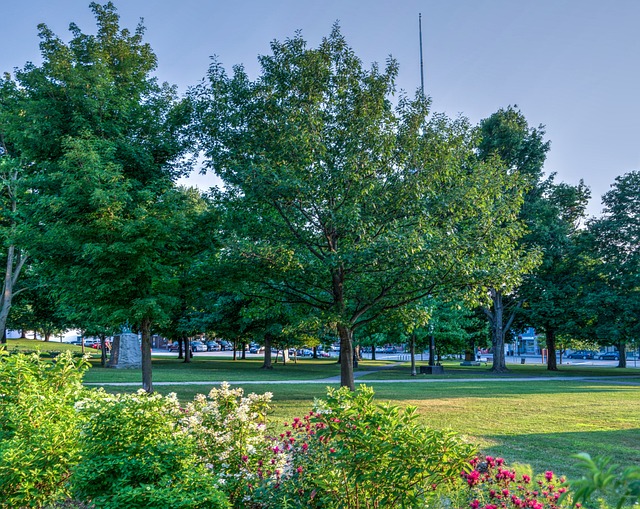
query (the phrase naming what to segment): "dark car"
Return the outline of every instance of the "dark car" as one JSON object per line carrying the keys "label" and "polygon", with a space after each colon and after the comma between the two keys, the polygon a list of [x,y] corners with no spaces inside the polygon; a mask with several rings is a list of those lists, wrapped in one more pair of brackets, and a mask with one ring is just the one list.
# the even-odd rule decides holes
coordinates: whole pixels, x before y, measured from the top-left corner
{"label": "dark car", "polygon": [[619,352],[607,352],[600,354],[597,359],[604,360],[619,360]]}
{"label": "dark car", "polygon": [[592,351],[582,350],[578,350],[567,355],[566,357],[569,359],[594,359],[596,352]]}
{"label": "dark car", "polygon": [[225,351],[229,351],[233,350],[233,345],[229,341],[223,340],[218,340],[218,342],[221,346],[221,349]]}
{"label": "dark car", "polygon": [[200,341],[191,341],[191,348],[193,352],[206,352],[207,350],[207,346],[203,343]]}
{"label": "dark car", "polygon": [[[179,350],[179,342],[175,342],[168,345],[168,351],[171,352],[178,352]],[[192,346],[192,352],[194,351]],[[184,349],[184,346],[183,347]]]}
{"label": "dark car", "polygon": [[219,351],[222,349],[221,348],[220,344],[215,341],[211,340],[205,343],[208,351]]}

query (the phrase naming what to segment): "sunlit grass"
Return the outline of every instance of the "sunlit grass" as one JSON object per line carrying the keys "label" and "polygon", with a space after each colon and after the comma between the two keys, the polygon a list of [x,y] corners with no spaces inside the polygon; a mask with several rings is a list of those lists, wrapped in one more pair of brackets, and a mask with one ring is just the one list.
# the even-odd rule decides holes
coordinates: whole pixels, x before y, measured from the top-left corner
{"label": "sunlit grass", "polygon": [[[373,384],[378,401],[388,401],[403,406],[410,405],[417,406],[421,421],[433,428],[455,430],[480,447],[485,454],[504,457],[510,462],[530,463],[537,471],[551,470],[570,475],[578,475],[572,455],[579,452],[587,452],[593,456],[612,456],[618,464],[628,465],[640,463],[640,386],[619,385],[607,380],[597,382],[548,380],[536,382],[462,382]],[[327,392],[324,384],[272,384],[243,385],[246,392],[272,392],[274,396],[270,423],[274,431],[279,430],[284,422],[308,412],[312,407],[314,398],[322,398]],[[176,392],[182,401],[188,401],[198,393],[208,393],[212,386],[174,385],[154,387],[160,393]],[[109,391],[121,391],[123,388],[110,388]]]}

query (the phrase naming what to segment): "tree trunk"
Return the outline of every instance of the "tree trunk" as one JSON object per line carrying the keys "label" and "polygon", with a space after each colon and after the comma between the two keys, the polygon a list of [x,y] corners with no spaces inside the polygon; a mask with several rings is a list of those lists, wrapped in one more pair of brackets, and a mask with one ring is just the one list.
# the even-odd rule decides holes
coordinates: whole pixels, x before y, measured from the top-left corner
{"label": "tree trunk", "polygon": [[349,328],[343,325],[338,325],[337,329],[340,339],[340,354],[342,359],[347,359],[346,363],[345,361],[340,363],[341,380],[340,384],[344,387],[348,387],[351,391],[355,391],[354,373],[353,368],[353,363],[348,361],[348,360],[353,358],[353,354],[352,337],[353,331]]}
{"label": "tree trunk", "polygon": [[[0,331],[6,330],[6,324],[11,307],[16,284],[22,269],[28,257],[18,250],[16,254],[16,247],[12,245],[7,248],[7,256],[6,269],[3,286],[2,294],[0,297]],[[12,209],[15,213],[15,200],[12,201]]]}
{"label": "tree trunk", "polygon": [[262,369],[273,369],[272,361],[271,344],[271,338],[269,334],[265,334],[265,339],[264,360],[263,364]]}
{"label": "tree trunk", "polygon": [[372,355],[371,360],[376,360],[376,346],[374,343],[372,346]]}
{"label": "tree trunk", "polygon": [[317,359],[318,357],[317,350],[317,346],[314,346],[312,349],[313,354],[312,357],[313,359]]}
{"label": "tree trunk", "polygon": [[555,330],[551,329],[547,329],[545,332],[546,345],[547,349],[547,370],[552,371],[558,371],[556,356],[556,345]]}
{"label": "tree trunk", "polygon": [[141,325],[142,341],[141,345],[142,353],[142,381],[143,389],[148,393],[153,393],[152,378],[151,351],[151,337],[150,330],[151,322],[149,318],[144,318]]}
{"label": "tree trunk", "polygon": [[104,333],[103,332],[100,336],[101,352],[101,367],[106,367],[107,360],[106,349],[106,337]]}
{"label": "tree trunk", "polygon": [[246,360],[246,342],[242,341],[244,342],[241,342],[241,349],[242,347],[241,358],[242,360]]}
{"label": "tree trunk", "polygon": [[233,359],[234,361],[237,360],[237,340],[234,339],[233,344]]}
{"label": "tree trunk", "polygon": [[177,338],[178,344],[178,359],[183,359],[184,357],[184,353],[183,355],[184,349],[184,338],[181,336]]}
{"label": "tree trunk", "polygon": [[44,342],[49,342],[50,340],[51,333],[49,331],[45,331],[44,334]]}
{"label": "tree trunk", "polygon": [[410,338],[410,348],[411,370],[411,376],[417,376],[415,352],[416,336],[414,332]]}
{"label": "tree trunk", "polygon": [[505,309],[503,301],[503,294],[495,289],[491,289],[491,295],[493,311],[485,308],[484,311],[489,319],[492,333],[492,345],[493,359],[491,371],[500,373],[508,371],[506,364],[504,349],[504,342],[505,330],[508,330],[515,316],[515,312],[512,312],[505,325],[504,314]]}
{"label": "tree trunk", "polygon": [[190,338],[186,336],[183,337],[184,351],[184,359],[183,363],[190,363],[192,358],[193,354],[190,342]]}
{"label": "tree trunk", "polygon": [[617,346],[618,346],[619,358],[619,363],[617,367],[622,368],[626,368],[626,343],[622,341],[620,341]]}

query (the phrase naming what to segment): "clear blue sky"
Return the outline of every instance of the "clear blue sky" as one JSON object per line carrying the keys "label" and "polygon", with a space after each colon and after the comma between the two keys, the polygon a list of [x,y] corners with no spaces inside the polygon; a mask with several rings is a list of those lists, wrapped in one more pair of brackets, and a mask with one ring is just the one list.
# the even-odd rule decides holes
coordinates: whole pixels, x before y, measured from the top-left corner
{"label": "clear blue sky", "polygon": [[[226,66],[243,63],[252,77],[258,75],[257,55],[268,53],[271,39],[285,39],[299,29],[313,47],[338,19],[350,45],[365,63],[382,62],[391,54],[400,62],[399,87],[412,93],[419,85],[418,13],[422,13],[426,92],[433,98],[433,109],[454,116],[462,113],[475,123],[502,107],[517,104],[533,127],[544,123],[551,146],[545,170],[558,173],[558,180],[576,184],[581,178],[592,188],[591,214],[600,214],[600,196],[607,191],[616,176],[640,168],[640,0],[443,0],[417,1],[289,0],[213,1],[115,0],[123,26],[134,29],[140,18],[144,18],[147,39],[159,58],[158,78],[178,85],[182,91],[204,77],[211,55],[217,55]],[[36,24],[44,22],[64,40],[69,40],[68,23],[74,21],[86,32],[93,32],[95,25],[86,0],[24,0],[3,3],[0,13],[0,71],[11,71],[29,61],[40,62]]]}

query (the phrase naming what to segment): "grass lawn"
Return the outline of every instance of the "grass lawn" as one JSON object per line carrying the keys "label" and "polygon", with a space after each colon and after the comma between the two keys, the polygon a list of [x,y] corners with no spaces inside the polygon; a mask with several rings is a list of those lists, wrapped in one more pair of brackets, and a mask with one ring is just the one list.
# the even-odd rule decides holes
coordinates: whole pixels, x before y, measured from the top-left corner
{"label": "grass lawn", "polygon": [[[263,363],[261,359],[234,360],[223,357],[205,357],[196,355],[190,363],[186,364],[174,357],[157,357],[152,360],[154,382],[182,382],[209,381],[213,382],[251,380],[257,381],[286,380],[292,379],[301,380],[321,379],[339,375],[339,366],[330,359],[312,362],[299,360],[297,363],[289,362],[284,366],[281,362],[274,364],[272,370],[260,369]],[[99,360],[92,360],[93,368],[89,370],[85,378],[85,382],[140,382],[142,376],[138,370],[121,370],[100,368]]]}
{"label": "grass lawn", "polygon": [[[412,405],[417,407],[422,421],[430,427],[455,430],[480,447],[482,453],[505,457],[506,461],[531,464],[536,471],[552,470],[569,475],[577,475],[571,455],[580,452],[587,452],[593,456],[611,455],[620,465],[640,464],[640,378],[635,378],[635,386],[626,380],[607,377],[592,380],[503,381],[473,381],[425,383],[407,381],[398,383],[372,383],[379,401],[390,401],[401,406]],[[313,399],[324,397],[327,384],[310,384],[301,379],[295,384],[270,384],[265,378],[262,383],[243,385],[246,392],[273,392],[274,400],[270,421],[274,431],[280,431],[283,423],[307,412],[313,406]],[[164,394],[175,391],[182,401],[189,401],[196,393],[207,393],[214,382],[210,385],[156,385],[155,390]],[[306,366],[299,362],[297,367],[304,376],[332,368],[311,362]],[[272,380],[280,380],[296,373],[296,367],[292,365],[292,370],[272,373]],[[244,378],[256,379],[250,364],[243,364]],[[602,376],[606,372],[595,369],[580,372],[582,376]],[[133,391],[138,387],[109,387],[112,392]],[[485,370],[475,375],[493,376]]]}
{"label": "grass lawn", "polygon": [[[61,352],[69,350],[73,352],[81,352],[81,347],[67,343],[61,342],[58,340],[53,340],[46,342],[41,340],[27,339],[7,339],[6,348],[10,351],[28,352],[39,351],[45,352],[54,351]],[[85,348],[86,353],[90,353],[94,356],[100,356],[100,351],[92,348]]]}
{"label": "grass lawn", "polygon": [[[634,368],[632,363],[626,369],[604,366],[594,366],[582,364],[562,364],[557,371],[551,372],[546,369],[546,364],[508,364],[508,373],[497,374],[489,372],[491,364],[483,364],[479,366],[460,366],[460,361],[443,361],[444,375],[417,375],[418,379],[432,378],[445,379],[452,379],[486,377],[499,378],[510,378],[517,377],[521,378],[532,377],[622,377],[631,376],[640,377],[640,370]],[[404,362],[395,364],[387,369],[364,375],[360,380],[411,380],[416,378],[411,376],[410,363]],[[424,362],[416,365],[427,365]]]}

